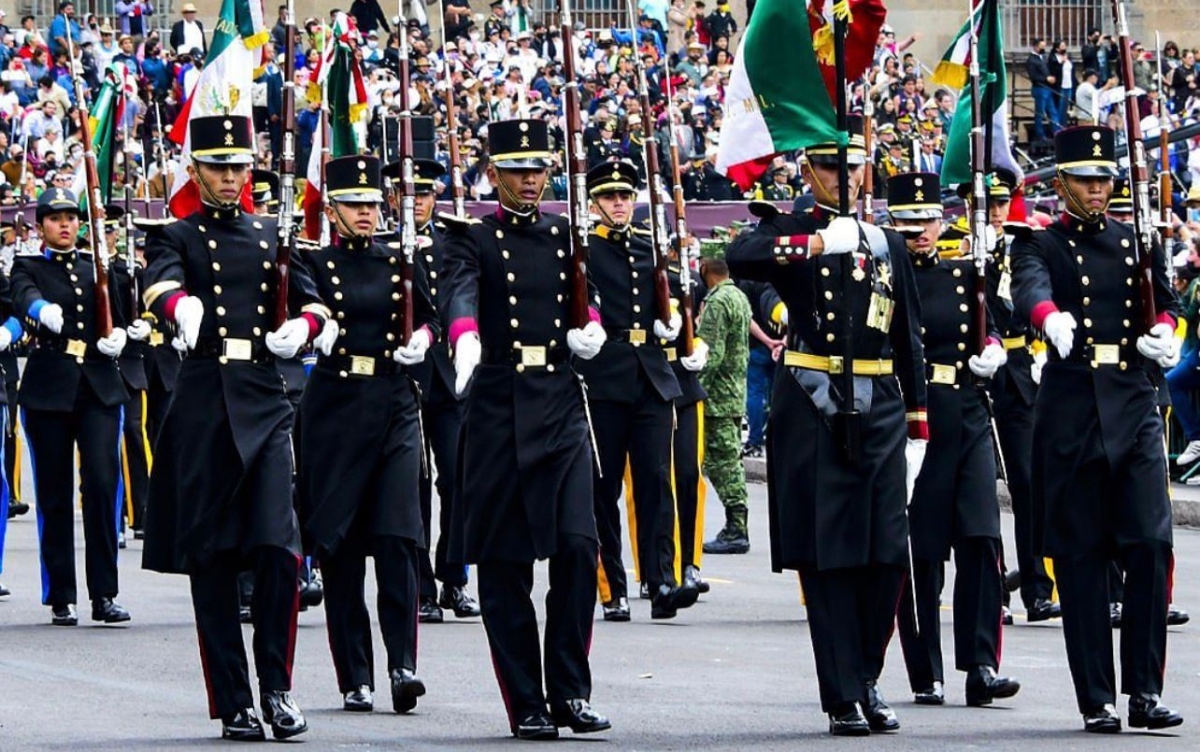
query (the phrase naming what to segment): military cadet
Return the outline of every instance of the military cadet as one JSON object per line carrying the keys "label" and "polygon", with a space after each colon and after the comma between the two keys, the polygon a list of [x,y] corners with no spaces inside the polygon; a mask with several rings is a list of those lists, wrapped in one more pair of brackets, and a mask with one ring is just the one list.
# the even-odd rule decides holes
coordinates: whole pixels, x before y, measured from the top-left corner
{"label": "military cadet", "polygon": [[1061,617],[1060,607],[1052,598],[1054,583],[1047,573],[1043,558],[1034,554],[1032,493],[1031,484],[1033,406],[1037,389],[1034,379],[1034,359],[1028,323],[1013,315],[1011,250],[1012,240],[1005,228],[1017,176],[1005,169],[997,169],[986,180],[989,223],[996,235],[997,243],[987,267],[987,298],[989,310],[1007,358],[987,385],[993,404],[995,431],[1004,465],[1004,477],[1012,500],[1017,562],[1020,575],[1020,591],[1028,622],[1038,622]]}
{"label": "military cadet", "polygon": [[1156,729],[1179,725],[1183,718],[1160,702],[1165,664],[1168,570],[1172,554],[1172,515],[1167,489],[1163,426],[1148,368],[1174,366],[1180,355],[1174,332],[1178,301],[1167,279],[1165,261],[1157,244],[1152,257],[1152,301],[1158,319],[1144,332],[1144,302],[1138,292],[1138,243],[1132,228],[1105,218],[1116,171],[1113,130],[1083,125],[1055,134],[1056,190],[1067,210],[1044,231],[1019,235],[1012,252],[1015,313],[1043,334],[1049,353],[1035,405],[1033,480],[1035,509],[1041,510],[1038,541],[1054,562],[1069,663],[1086,732],[1119,732],[1108,596],[1109,561],[1117,559],[1126,575],[1121,646],[1122,691],[1129,695],[1128,720],[1130,727]]}
{"label": "military cadet", "polygon": [[714,539],[704,544],[704,552],[711,554],[746,554],[750,548],[748,525],[748,494],[742,457],[741,424],[746,412],[751,306],[745,294],[730,278],[723,243],[702,243],[701,248],[701,274],[707,291],[696,336],[708,346],[708,362],[700,374],[700,381],[708,396],[704,406],[705,442],[703,469],[725,510],[725,525]]}
{"label": "military cadet", "polygon": [[[24,345],[26,338],[22,336],[13,340],[9,346],[0,352],[0,361],[8,402],[8,415],[4,430],[4,473],[9,485],[5,518],[9,519],[28,513],[31,505],[22,498],[21,461],[23,452],[20,430],[19,392],[20,370],[18,354],[24,355]],[[0,222],[0,227],[3,231],[4,246],[0,256],[0,273],[6,280],[11,278],[12,264],[22,247],[22,242],[17,239],[15,223],[10,221]]]}
{"label": "military cadet", "polygon": [[239,620],[237,573],[248,566],[254,571],[254,650],[264,718],[278,739],[307,731],[307,722],[290,694],[296,623],[299,537],[292,497],[291,407],[275,360],[291,358],[321,330],[330,313],[317,297],[311,278],[295,253],[291,261],[287,309],[295,316],[271,332],[275,304],[277,227],[272,218],[244,215],[238,206],[253,159],[253,132],[249,118],[229,115],[193,118],[189,125],[192,149],[188,175],[196,182],[204,205],[200,211],[148,235],[145,303],[160,321],[170,321],[178,330],[177,338],[188,350],[159,439],[149,499],[143,566],[151,570],[189,575],[212,718],[221,718],[223,739],[258,740],[265,734],[254,708]]}
{"label": "military cadet", "polygon": [[129,337],[124,328],[114,327],[108,336],[100,336],[92,280],[95,274],[91,261],[75,251],[80,222],[79,204],[70,189],[50,188],[38,200],[37,217],[45,248],[43,256],[21,256],[14,261],[12,292],[14,305],[37,340],[28,360],[21,395],[25,431],[33,461],[43,572],[43,603],[52,608],[52,623],[59,626],[77,625],[74,542],[75,453],[78,446],[86,555],[86,575],[93,620],[111,624],[130,620],[130,613],[113,601],[118,592],[117,549],[120,462],[119,453],[121,406],[129,398],[116,363]]}
{"label": "military cadet", "polygon": [[953,546],[955,559],[954,636],[956,669],[966,672],[966,703],[976,708],[1016,694],[1021,687],[1017,681],[995,675],[999,664],[1002,597],[1000,561],[1000,513],[996,490],[996,464],[987,398],[977,380],[991,378],[1006,360],[1005,350],[986,311],[986,344],[981,353],[973,352],[979,334],[974,312],[974,259],[940,259],[935,246],[943,225],[939,175],[919,171],[890,177],[887,188],[889,214],[897,230],[905,234],[922,306],[921,325],[928,387],[931,448],[914,487],[909,513],[913,576],[901,598],[898,625],[910,682],[917,704],[944,704],[944,678],[940,634],[940,603],[944,582],[944,565]]}
{"label": "military cadet", "polygon": [[[801,176],[815,196],[816,206],[804,213],[766,217],[753,233],[740,235],[729,247],[726,257],[733,276],[772,282],[789,311],[788,345],[783,357],[784,372],[776,378],[767,444],[773,569],[799,569],[806,602],[822,703],[834,735],[859,735],[899,729],[899,722],[877,689],[907,562],[906,486],[916,479],[928,437],[923,352],[919,334],[919,304],[907,251],[900,235],[836,215],[840,181],[836,146],[830,142],[808,149]],[[856,201],[865,159],[860,122],[851,121],[848,194]],[[851,367],[855,385],[853,398],[847,402],[842,379],[829,372]],[[854,337],[853,361],[844,363],[847,336]],[[855,453],[847,438],[857,433],[861,441]]]}
{"label": "military cadet", "polygon": [[[448,344],[443,336],[431,348],[425,360],[411,369],[421,388],[422,429],[437,472],[436,484],[439,501],[439,535],[435,546],[432,536],[432,499],[433,483],[428,472],[420,477],[420,502],[425,534],[423,550],[418,552],[420,583],[419,619],[423,623],[441,623],[444,618],[443,608],[451,610],[458,619],[480,616],[479,604],[467,593],[467,567],[460,561],[451,561],[449,557],[452,513],[455,503],[459,433],[462,417],[462,396],[454,388],[455,377]],[[413,160],[415,194],[414,209],[418,239],[417,267],[428,282],[429,294],[436,307],[443,271],[443,249],[441,231],[434,220],[439,179],[446,169],[433,158],[420,157]],[[396,180],[400,178],[401,162],[394,162],[384,167],[384,174]],[[443,583],[439,594],[436,582]],[[414,148],[424,148],[419,142]]]}
{"label": "military cadet", "polygon": [[626,161],[611,161],[592,167],[587,178],[592,213],[600,217],[589,239],[589,272],[605,305],[601,320],[608,337],[598,356],[576,365],[587,386],[599,459],[594,480],[596,521],[600,539],[600,588],[606,621],[628,621],[630,617],[625,569],[621,553],[621,516],[619,498],[627,459],[630,465],[637,546],[638,569],[651,597],[651,618],[673,618],[679,609],[693,606],[700,592],[691,582],[679,587],[675,573],[675,513],[671,471],[672,432],[674,425],[673,401],[682,393],[663,348],[677,338],[681,327],[677,312],[666,325],[659,319],[655,280],[656,257],[649,238],[631,226],[637,177],[636,166]]}
{"label": "military cadet", "polygon": [[[0,356],[7,354],[15,343],[23,337],[24,330],[14,313],[8,275],[0,272],[0,316],[4,317],[3,324],[0,324]],[[0,574],[3,574],[3,561],[8,519],[15,516],[10,499],[10,486],[6,472],[7,462],[0,462],[0,499],[7,508],[7,514],[0,515]],[[12,419],[9,402],[10,398],[15,403],[16,391],[9,392],[6,385],[0,395],[0,419],[4,420],[5,428]],[[0,597],[11,595],[11,591],[0,581]]]}
{"label": "military cadet", "polygon": [[[337,158],[325,164],[326,214],[340,241],[308,256],[318,292],[334,313],[315,343],[321,353],[306,387],[301,407],[304,423],[302,457],[320,459],[300,464],[301,508],[305,531],[323,565],[329,642],[345,711],[369,712],[373,709],[374,673],[370,618],[364,597],[366,556],[374,557],[380,624],[386,650],[393,709],[399,714],[413,710],[426,685],[416,676],[418,552],[425,540],[419,505],[418,479],[423,461],[417,388],[409,369],[422,361],[437,334],[437,316],[426,291],[423,277],[417,273],[411,292],[405,290],[402,249],[373,242],[383,196],[378,158],[366,155]],[[409,343],[402,343],[403,295],[412,294],[413,330]]]}
{"label": "military cadet", "polygon": [[[464,561],[478,564],[478,589],[484,624],[512,733],[522,739],[553,739],[562,725],[578,733],[608,730],[610,722],[590,707],[591,677],[588,656],[596,594],[598,544],[593,506],[593,463],[584,393],[570,361],[571,355],[593,359],[604,345],[605,333],[595,307],[586,326],[571,329],[567,316],[572,294],[570,228],[567,219],[542,215],[538,207],[548,176],[550,152],[545,120],[507,120],[489,124],[489,179],[499,192],[500,206],[481,221],[448,218],[442,304],[455,354],[456,390],[462,392],[474,373],[474,383],[466,401],[462,430],[461,483],[461,530],[456,530]],[[545,694],[536,615],[530,598],[534,560],[550,558],[545,643]],[[592,287],[588,299],[598,306]]]}

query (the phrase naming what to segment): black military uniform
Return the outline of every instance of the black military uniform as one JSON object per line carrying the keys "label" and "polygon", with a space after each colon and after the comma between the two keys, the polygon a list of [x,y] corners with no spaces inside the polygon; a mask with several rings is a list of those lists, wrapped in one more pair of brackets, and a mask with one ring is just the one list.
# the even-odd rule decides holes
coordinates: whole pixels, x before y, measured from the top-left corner
{"label": "black military uniform", "polygon": [[[222,718],[225,738],[261,739],[264,731],[255,714],[238,616],[237,572],[246,567],[254,569],[254,651],[264,716],[278,739],[306,731],[306,722],[289,695],[295,638],[300,540],[292,499],[291,409],[268,339],[275,304],[277,227],[271,218],[243,214],[236,205],[205,204],[202,210],[148,235],[145,303],[159,320],[175,322],[186,339],[188,323],[200,330],[183,365],[158,443],[148,507],[143,566],[154,571],[189,574],[212,718]],[[253,160],[252,129],[248,118],[213,116],[191,120],[192,160],[216,165]],[[282,332],[316,335],[329,315],[298,255],[293,254],[288,291],[289,309],[300,316],[284,325]]]}
{"label": "black military uniform", "polygon": [[[426,689],[415,673],[417,645],[417,554],[425,539],[419,510],[418,479],[423,465],[417,391],[409,367],[397,361],[404,290],[400,243],[382,245],[368,236],[340,236],[339,241],[308,256],[319,296],[329,301],[338,332],[329,354],[321,354],[300,403],[303,426],[301,456],[311,460],[300,464],[301,512],[306,538],[321,561],[324,574],[329,643],[346,711],[369,711],[373,708],[374,673],[370,619],[363,592],[366,556],[374,557],[379,595],[379,619],[387,654],[394,711],[409,712]],[[379,159],[365,155],[333,159],[325,165],[326,193],[335,212],[346,204],[383,202]],[[412,304],[414,336],[432,342],[437,336],[437,317],[420,273],[415,275]]]}
{"label": "black military uniform", "polygon": [[[20,322],[16,317],[11,295],[8,275],[0,272],[0,317],[4,318],[0,325],[7,333],[0,336],[7,340],[0,352],[0,356],[8,354],[25,333]],[[6,472],[8,463],[0,463],[0,497],[7,508],[0,511],[0,573],[3,573],[3,561],[8,522],[9,518],[21,513],[15,508],[10,495],[10,482]],[[0,396],[0,419],[4,420],[5,431],[15,418],[12,411],[16,404],[10,405],[9,391],[6,383]],[[4,584],[0,582],[0,595],[6,596],[12,593]],[[15,387],[12,392],[12,402],[15,403],[16,393]],[[0,364],[4,359],[0,357]]]}
{"label": "black military uniform", "polygon": [[[4,430],[4,474],[8,481],[8,507],[4,510],[6,519],[25,514],[29,511],[30,505],[23,498],[21,479],[22,442],[20,437],[19,388],[20,374],[19,357],[25,354],[26,338],[23,333],[15,337],[8,348],[0,352],[0,361],[8,402],[8,413]],[[15,222],[0,222],[0,227],[4,232],[15,231]],[[4,269],[0,269],[0,274],[8,281],[11,275],[11,263]],[[14,239],[12,251],[14,258],[20,246]]]}
{"label": "black military uniform", "polygon": [[[1018,238],[1012,251],[1015,312],[1044,333],[1049,346],[1035,407],[1033,481],[1036,540],[1046,555],[1054,557],[1068,658],[1086,731],[1119,732],[1108,598],[1108,563],[1115,558],[1126,574],[1121,646],[1122,691],[1129,695],[1129,724],[1133,727],[1161,728],[1182,724],[1182,718],[1160,704],[1166,650],[1167,576],[1172,548],[1172,516],[1167,487],[1163,427],[1147,365],[1137,347],[1142,332],[1143,305],[1138,286],[1137,238],[1129,226],[1105,218],[1104,207],[1083,206],[1068,192],[1068,211],[1043,232],[1029,232]],[[1110,181],[1116,170],[1113,130],[1091,126],[1065,129],[1054,136],[1059,177]],[[1180,306],[1166,275],[1165,259],[1156,244],[1152,258],[1153,299],[1159,322],[1172,329]],[[1075,329],[1070,344],[1062,333],[1072,317]]]}
{"label": "black military uniform", "polygon": [[[944,563],[955,549],[954,623],[955,667],[967,673],[966,698],[969,706],[988,705],[997,697],[1011,697],[1020,689],[1018,682],[994,675],[999,665],[1002,595],[1000,569],[1000,516],[996,490],[996,466],[987,396],[979,382],[1005,358],[999,337],[985,309],[987,344],[982,355],[975,351],[979,336],[974,299],[976,272],[973,259],[941,259],[932,243],[926,252],[913,248],[911,257],[922,306],[921,325],[928,387],[931,445],[915,484],[909,510],[913,578],[901,599],[898,623],[910,685],[919,704],[944,703],[939,609],[944,582]],[[942,218],[939,178],[936,173],[904,173],[888,179],[888,210],[896,227],[911,226],[920,234],[921,223]],[[975,355],[988,360],[986,370],[975,373]]]}
{"label": "black military uniform", "polygon": [[[527,739],[557,736],[556,725],[568,725],[577,732],[608,729],[610,723],[590,709],[591,678],[588,657],[596,593],[597,534],[593,506],[593,455],[582,386],[573,370],[568,342],[572,271],[569,222],[563,217],[542,215],[535,205],[513,209],[503,204],[481,221],[447,220],[442,306],[457,356],[466,368],[464,338],[479,338],[482,359],[466,402],[462,429],[460,467],[461,530],[454,530],[464,561],[478,564],[478,589],[485,628],[513,734]],[[496,169],[546,169],[550,155],[545,121],[495,121],[488,127],[489,149]],[[550,575],[545,642],[545,696],[536,614],[530,598],[534,561],[549,558]],[[553,716],[545,714],[547,696]]]}
{"label": "black military uniform", "polygon": [[[906,441],[927,439],[926,395],[917,292],[904,240],[896,233],[859,224],[859,252],[844,256],[808,254],[808,242],[831,222],[833,210],[820,205],[804,213],[766,217],[753,233],[739,235],[725,254],[733,277],[771,282],[789,310],[788,348],[775,383],[767,445],[772,562],[773,570],[798,569],[805,595],[823,708],[830,716],[831,733],[861,735],[874,730],[893,730],[900,725],[879,694],[874,682],[881,673],[907,563]],[[861,448],[855,464],[848,462],[833,427],[843,403],[841,380],[829,374],[841,368],[848,320],[853,320],[855,405],[861,414]],[[836,164],[837,148],[831,143],[808,149],[806,159]],[[860,165],[866,159],[859,125],[847,157]],[[852,263],[852,282],[843,282],[843,262]]]}
{"label": "black military uniform", "polygon": [[[594,481],[596,521],[601,542],[599,583],[607,621],[629,620],[628,589],[621,551],[621,513],[619,502],[626,465],[629,461],[633,486],[638,568],[652,596],[652,618],[674,618],[677,609],[692,606],[700,593],[693,582],[677,588],[675,569],[675,512],[671,470],[673,402],[682,393],[668,359],[675,359],[675,348],[655,334],[658,306],[655,281],[655,255],[649,237],[631,226],[614,227],[598,207],[603,223],[594,227],[589,242],[589,271],[604,305],[602,320],[608,339],[596,358],[576,364],[587,385],[599,461]],[[609,162],[592,168],[588,175],[588,193],[593,197],[618,191],[634,194],[637,178],[636,167],[629,162]]]}
{"label": "black military uniform", "polygon": [[[681,392],[674,400],[676,426],[673,439],[674,490],[679,533],[678,555],[685,584],[694,585],[700,593],[707,593],[711,587],[700,575],[703,551],[706,485],[701,473],[704,442],[703,425],[703,407],[707,394],[701,384],[697,372],[688,370],[677,358],[670,362]],[[693,294],[693,299],[700,297],[685,290],[681,280],[681,268],[675,266],[669,269],[672,297],[682,300],[684,294]],[[700,306],[693,300],[693,310],[698,310]],[[698,275],[694,270],[690,272],[694,281]]]}
{"label": "black military uniform", "polygon": [[[48,248],[44,256],[16,258],[12,278],[12,299],[26,326],[37,338],[28,360],[21,393],[23,423],[33,459],[43,570],[43,603],[52,607],[54,624],[67,626],[77,624],[73,533],[74,529],[75,447],[79,449],[88,588],[93,619],[110,623],[128,621],[130,614],[112,601],[118,592],[117,557],[117,529],[122,500],[118,490],[121,470],[119,452],[121,405],[129,398],[113,357],[100,351],[92,280],[95,274],[91,258],[71,249],[60,251]],[[69,190],[53,188],[44,192],[38,203],[38,219],[60,212],[78,213],[78,202]],[[124,343],[126,335],[119,327],[108,341]]]}

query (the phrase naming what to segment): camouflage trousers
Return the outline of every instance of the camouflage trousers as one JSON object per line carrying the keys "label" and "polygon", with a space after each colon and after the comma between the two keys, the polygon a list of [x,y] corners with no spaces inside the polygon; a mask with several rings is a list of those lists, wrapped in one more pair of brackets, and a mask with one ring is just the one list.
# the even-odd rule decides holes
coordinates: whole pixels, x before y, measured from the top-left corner
{"label": "camouflage trousers", "polygon": [[725,509],[726,517],[726,530],[747,534],[747,491],[744,466],[741,457],[741,418],[734,416],[706,416],[704,426],[704,441],[705,445],[703,469]]}

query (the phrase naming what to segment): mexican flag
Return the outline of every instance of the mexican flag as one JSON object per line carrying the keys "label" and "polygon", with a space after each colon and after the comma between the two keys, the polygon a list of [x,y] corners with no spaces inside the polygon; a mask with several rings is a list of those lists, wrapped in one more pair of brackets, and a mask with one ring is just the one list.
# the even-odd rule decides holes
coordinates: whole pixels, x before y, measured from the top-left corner
{"label": "mexican flag", "polygon": [[[188,177],[187,166],[191,164],[189,124],[191,118],[218,115],[237,115],[252,118],[252,76],[260,55],[256,51],[269,40],[269,30],[264,26],[261,0],[223,0],[210,45],[206,63],[171,129],[169,139],[182,146],[182,155],[175,167],[168,204],[171,212],[176,218],[185,218],[201,208],[199,186]],[[253,210],[249,181],[241,203],[248,212]]]}
{"label": "mexican flag", "polygon": [[725,116],[720,136],[717,169],[746,190],[763,174],[776,155],[814,144],[846,139],[837,131],[834,106],[836,86],[833,51],[833,13],[848,15],[849,29],[846,44],[847,78],[853,82],[869,68],[886,11],[881,0],[806,0],[806,14],[797,13],[797,3],[786,0],[760,0],[739,46],[725,101]]}
{"label": "mexican flag", "polygon": [[[116,149],[116,133],[124,117],[125,97],[125,79],[127,72],[123,63],[114,63],[106,69],[103,81],[89,112],[89,126],[92,150],[95,156],[102,200],[107,206],[112,197],[113,168]],[[87,189],[86,169],[76,169],[71,189],[79,199],[81,211],[88,212],[91,197]]]}
{"label": "mexican flag", "polygon": [[991,153],[985,156],[986,168],[1006,168],[1017,176],[1019,184],[1024,174],[1011,151],[1007,98],[1006,72],[1003,57],[1003,38],[999,10],[999,0],[975,0],[970,17],[960,30],[931,77],[933,83],[961,90],[953,118],[948,129],[946,150],[943,161],[942,180],[944,185],[968,183],[972,180],[971,169],[971,118],[972,114],[971,87],[969,77],[972,28],[977,38],[977,51],[980,74],[979,91],[983,109],[981,115],[985,127],[991,130]]}

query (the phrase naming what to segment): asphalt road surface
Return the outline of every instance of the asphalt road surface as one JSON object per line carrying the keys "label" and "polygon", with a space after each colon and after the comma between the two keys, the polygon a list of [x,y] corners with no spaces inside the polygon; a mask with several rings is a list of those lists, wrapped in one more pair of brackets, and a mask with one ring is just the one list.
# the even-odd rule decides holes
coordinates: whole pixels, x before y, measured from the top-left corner
{"label": "asphalt road surface", "polygon": [[[862,749],[923,750],[986,748],[992,750],[1200,749],[1200,622],[1171,630],[1165,701],[1187,717],[1174,734],[1125,733],[1115,737],[1084,735],[1075,707],[1059,623],[1026,624],[1018,601],[1016,625],[1004,631],[1002,672],[1021,679],[1022,693],[985,710],[964,708],[962,673],[948,677],[947,707],[929,708],[912,705],[897,640],[893,640],[881,685],[904,725],[898,734],[859,740],[829,738],[819,704],[811,649],[795,575],[769,572],[764,485],[751,485],[752,552],[745,556],[705,557],[703,569],[713,591],[673,621],[650,622],[648,602],[634,600],[631,624],[606,624],[597,617],[592,650],[594,705],[613,720],[611,732],[561,741],[612,750],[792,750],[815,744]],[[186,579],[141,571],[139,541],[131,541],[120,562],[122,593],[118,601],[132,611],[133,621],[124,627],[92,626],[87,602],[80,603],[80,627],[52,628],[48,607],[41,606],[35,518],[32,514],[11,521],[2,579],[14,592],[0,601],[0,750],[146,750],[227,747],[219,738],[219,722],[209,721]],[[391,714],[377,628],[375,654],[382,692],[373,715],[343,713],[327,645],[323,610],[301,613],[293,692],[307,716],[311,731],[294,741],[307,749],[514,749],[479,619],[454,620],[420,629],[419,672],[430,690],[410,716]],[[1176,530],[1175,602],[1200,616],[1200,531]],[[944,648],[948,668],[953,665],[949,611],[942,608]],[[711,492],[707,531],[714,535],[723,518]],[[542,567],[535,595],[539,603],[546,584]],[[1011,516],[1004,516],[1005,534],[1011,543]],[[78,567],[83,596],[81,548]]]}

